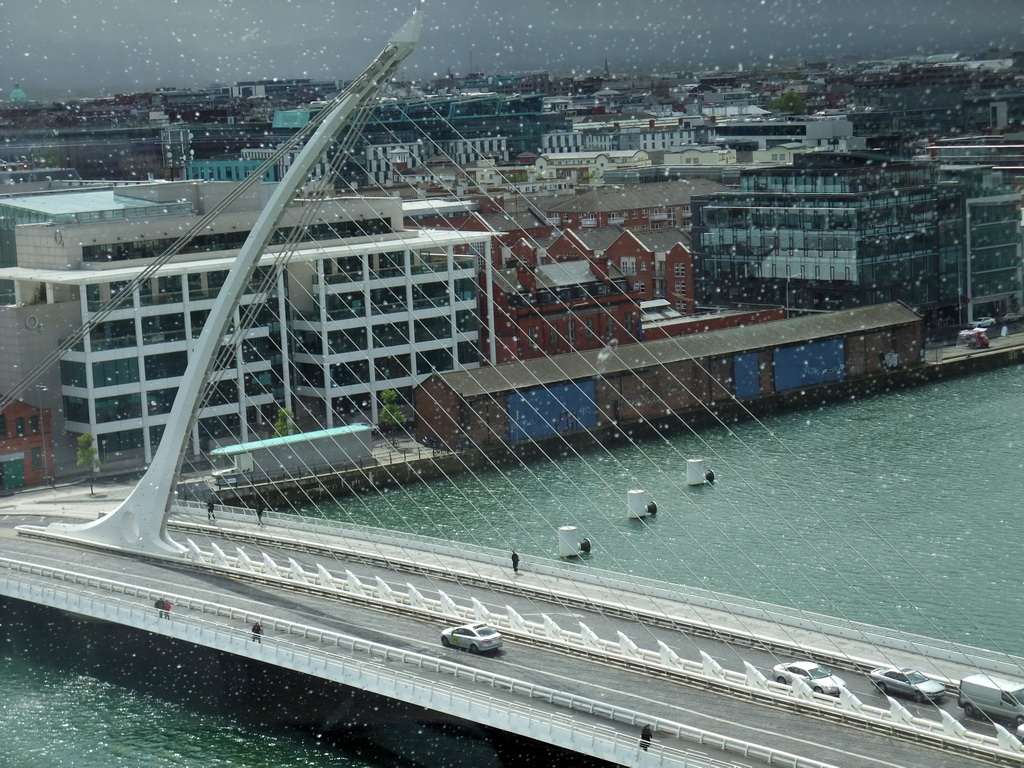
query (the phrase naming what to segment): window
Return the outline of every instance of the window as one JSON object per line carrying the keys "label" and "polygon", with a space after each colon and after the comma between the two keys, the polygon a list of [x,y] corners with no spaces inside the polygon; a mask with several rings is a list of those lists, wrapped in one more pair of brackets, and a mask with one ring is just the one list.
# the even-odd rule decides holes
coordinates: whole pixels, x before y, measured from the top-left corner
{"label": "window", "polygon": [[77,387],[87,387],[86,370],[86,365],[81,362],[62,360],[60,362],[60,372],[62,385]]}
{"label": "window", "polygon": [[0,437],[7,437],[7,430],[6,415],[0,415]]}
{"label": "window", "polygon": [[39,434],[40,430],[40,419],[39,415],[32,415],[30,418],[30,425],[29,427],[31,434]]}
{"label": "window", "polygon": [[65,419],[68,421],[89,424],[90,418],[88,401],[84,398],[69,396],[64,397],[64,407]]}
{"label": "window", "polygon": [[[133,357],[117,360],[112,360],[93,363],[93,378],[95,387],[119,385],[139,382],[139,372],[138,359]],[[85,386],[84,382],[79,386]]]}
{"label": "window", "polygon": [[22,417],[17,417],[16,420],[16,435],[20,437],[26,435],[26,428],[25,419]]}
{"label": "window", "polygon": [[142,417],[142,405],[139,393],[132,394],[102,398],[97,398],[95,402],[97,422],[106,422],[119,421]]}

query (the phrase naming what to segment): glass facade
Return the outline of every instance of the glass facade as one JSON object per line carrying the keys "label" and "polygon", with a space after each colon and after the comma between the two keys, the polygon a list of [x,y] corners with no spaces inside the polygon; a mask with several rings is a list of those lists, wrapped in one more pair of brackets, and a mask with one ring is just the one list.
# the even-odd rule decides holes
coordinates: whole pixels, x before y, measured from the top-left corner
{"label": "glass facade", "polygon": [[1019,202],[1016,208],[1017,224],[1010,214],[1013,202],[967,204],[967,186],[940,179],[936,166],[896,161],[884,162],[874,156],[822,153],[799,158],[793,167],[744,171],[738,191],[727,191],[696,200],[694,226],[695,261],[699,302],[709,305],[779,305],[795,310],[833,310],[900,299],[925,315],[932,325],[957,324],[968,297],[998,296],[1001,304],[1014,303],[1010,295],[1020,290],[1020,249]]}

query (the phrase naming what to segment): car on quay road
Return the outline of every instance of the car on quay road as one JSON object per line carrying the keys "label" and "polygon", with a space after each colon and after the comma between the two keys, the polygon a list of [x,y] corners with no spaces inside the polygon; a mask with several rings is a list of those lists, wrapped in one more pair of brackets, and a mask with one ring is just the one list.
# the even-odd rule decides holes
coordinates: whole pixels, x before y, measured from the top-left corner
{"label": "car on quay road", "polygon": [[868,673],[869,680],[884,694],[895,694],[907,697],[919,702],[923,702],[927,700],[937,702],[942,700],[946,692],[945,685],[928,677],[916,669],[908,667],[900,668],[888,666],[874,669]]}
{"label": "car on quay road", "polygon": [[444,647],[454,647],[465,649],[474,654],[498,650],[502,647],[503,641],[501,634],[491,627],[483,623],[474,623],[444,629],[441,633],[441,642]]}
{"label": "car on quay road", "polygon": [[975,328],[987,328],[997,325],[997,320],[993,317],[989,316],[986,316],[975,319],[973,326]]}
{"label": "car on quay road", "polygon": [[779,683],[793,685],[794,679],[799,678],[815,692],[830,695],[839,696],[840,688],[847,686],[843,679],[826,668],[811,661],[791,661],[778,664],[772,668],[772,677]]}
{"label": "car on quay road", "polygon": [[1010,312],[1002,316],[1001,321],[1005,323],[1017,322],[1023,320],[1024,320],[1024,314],[1016,312]]}

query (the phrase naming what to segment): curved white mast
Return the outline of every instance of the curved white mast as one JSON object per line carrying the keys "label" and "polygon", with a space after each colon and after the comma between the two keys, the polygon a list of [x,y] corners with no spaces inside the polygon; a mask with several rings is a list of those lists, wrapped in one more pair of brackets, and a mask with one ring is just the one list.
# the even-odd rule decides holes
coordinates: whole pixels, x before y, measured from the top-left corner
{"label": "curved white mast", "polygon": [[148,470],[126,499],[114,510],[97,520],[80,524],[52,524],[43,529],[32,529],[37,533],[145,554],[180,557],[186,549],[171,539],[166,530],[166,518],[171,506],[193,415],[197,410],[204,383],[211,371],[216,351],[238,304],[255,271],[257,263],[285,210],[311,169],[352,114],[373,101],[417,43],[421,26],[421,15],[418,8],[394,35],[385,48],[343,94],[330,113],[297,156],[292,166],[275,190],[238,254],[200,336],[181,383],[161,441]]}

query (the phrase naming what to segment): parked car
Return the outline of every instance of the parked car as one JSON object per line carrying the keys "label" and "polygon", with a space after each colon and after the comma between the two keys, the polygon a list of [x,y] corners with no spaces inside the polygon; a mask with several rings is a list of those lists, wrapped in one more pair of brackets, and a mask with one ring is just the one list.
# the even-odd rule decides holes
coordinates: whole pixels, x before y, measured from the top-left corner
{"label": "parked car", "polygon": [[993,326],[997,324],[997,320],[993,317],[987,316],[982,317],[978,318],[974,321],[974,328],[988,328]]}
{"label": "parked car", "polygon": [[943,684],[926,676],[918,670],[909,667],[901,668],[889,666],[875,669],[869,672],[868,676],[872,683],[884,694],[895,694],[911,698],[918,702],[931,701],[940,701],[947,691]]}
{"label": "parked car", "polygon": [[1001,320],[1005,323],[1016,322],[1024,320],[1024,314],[1016,312],[1009,312],[1002,316]]}
{"label": "parked car", "polygon": [[846,687],[844,680],[827,669],[811,661],[792,661],[779,664],[772,668],[772,676],[777,682],[792,685],[795,678],[800,677],[814,692],[832,695],[839,695],[840,687]]}
{"label": "parked car", "polygon": [[501,634],[491,627],[482,623],[473,623],[444,629],[441,633],[441,642],[444,647],[455,647],[465,649],[474,654],[484,652],[497,650],[502,647],[503,641]]}

